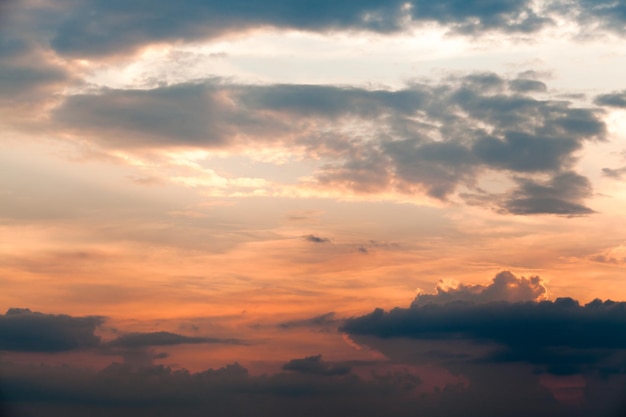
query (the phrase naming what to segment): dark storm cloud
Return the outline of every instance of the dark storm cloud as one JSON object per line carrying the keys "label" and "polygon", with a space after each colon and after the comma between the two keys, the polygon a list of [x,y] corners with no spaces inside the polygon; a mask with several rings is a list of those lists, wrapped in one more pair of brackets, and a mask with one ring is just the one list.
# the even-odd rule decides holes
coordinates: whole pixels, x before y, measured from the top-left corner
{"label": "dark storm cloud", "polygon": [[[573,107],[570,102],[559,100],[540,100],[527,93],[541,88],[524,78],[509,80],[492,73],[482,73],[447,79],[438,84],[413,84],[395,91],[332,86],[297,85],[236,85],[217,79],[145,90],[102,90],[96,93],[71,96],[51,114],[54,127],[82,136],[89,135],[103,145],[118,148],[195,146],[200,147],[237,147],[272,143],[295,148],[324,162],[315,175],[320,185],[363,193],[394,191],[406,193],[424,193],[436,199],[446,200],[462,186],[476,191],[479,176],[486,171],[499,171],[514,177],[519,184],[503,210],[515,214],[545,213],[567,215],[590,213],[582,201],[591,194],[585,178],[569,172],[576,160],[575,155],[585,141],[604,139],[606,129],[597,110]],[[563,186],[552,200],[536,194]],[[491,203],[507,198],[505,194],[487,198]],[[539,174],[549,178],[539,183],[533,176]]]}
{"label": "dark storm cloud", "polygon": [[215,343],[226,344],[241,344],[241,341],[234,339],[227,339],[200,337],[191,337],[169,332],[161,331],[159,332],[135,333],[127,333],[107,343],[106,346],[128,348],[136,348],[156,346],[166,346],[184,344]]}
{"label": "dark storm cloud", "polygon": [[346,365],[328,363],[322,360],[322,355],[316,355],[298,359],[292,359],[281,368],[284,370],[306,374],[326,376],[330,376],[345,375],[351,373],[351,367]]}
{"label": "dark storm cloud", "polygon": [[595,104],[603,106],[621,108],[626,108],[626,90],[621,92],[617,92],[606,94],[596,96],[595,101],[594,99]]}
{"label": "dark storm cloud", "polygon": [[66,315],[57,315],[32,312],[28,309],[10,308],[0,319],[0,350],[11,351],[36,352],[58,352],[97,347],[100,343],[100,338],[93,333],[105,320],[101,317],[92,316],[82,317],[74,317]]}
{"label": "dark storm cloud", "polygon": [[459,356],[451,358],[452,362],[477,361],[482,364],[523,362],[539,367],[538,370],[555,374],[570,374],[597,371],[604,368],[606,372],[626,373],[626,303],[596,300],[583,306],[571,298],[559,298],[554,301],[538,301],[545,291],[538,277],[516,278],[507,272],[502,272],[487,286],[462,286],[452,289],[439,289],[436,295],[419,295],[410,308],[396,308],[388,312],[378,309],[367,315],[347,320],[341,330],[353,335],[371,335],[381,338],[407,338],[428,341],[443,341],[453,344],[468,342],[484,347],[484,353],[470,359]]}

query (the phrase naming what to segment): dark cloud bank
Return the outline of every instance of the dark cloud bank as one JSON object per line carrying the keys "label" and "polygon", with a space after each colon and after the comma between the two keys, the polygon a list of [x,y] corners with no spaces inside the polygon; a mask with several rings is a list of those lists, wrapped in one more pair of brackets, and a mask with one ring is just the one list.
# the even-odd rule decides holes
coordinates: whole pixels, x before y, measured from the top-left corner
{"label": "dark cloud bank", "polygon": [[62,314],[57,315],[33,312],[29,309],[21,308],[10,308],[0,319],[0,351],[33,352],[51,353],[93,349],[126,348],[143,348],[184,344],[214,343],[233,344],[243,344],[241,340],[204,337],[192,337],[164,331],[141,333],[137,332],[121,334],[115,339],[106,342],[96,335],[96,329],[104,323],[107,318],[98,316],[75,317]]}
{"label": "dark cloud bank", "polygon": [[[356,342],[381,351],[389,359],[371,363],[325,361],[320,354],[288,360],[277,374],[253,376],[237,363],[222,368],[195,373],[145,363],[115,363],[100,371],[0,362],[1,387],[5,414],[12,416],[146,415],[169,416],[179,415],[262,416],[302,415],[427,416],[623,416],[623,395],[626,391],[626,303],[595,300],[583,306],[571,298],[546,299],[547,291],[540,277],[518,277],[504,270],[488,284],[447,286],[442,282],[434,294],[420,294],[409,307],[385,311],[378,309],[369,314],[344,320],[340,329]],[[95,317],[78,318],[32,313],[26,310],[12,310],[0,320],[3,350],[33,352],[32,343],[48,347],[37,350],[49,352],[98,346],[131,348],[162,346],[181,343],[207,343],[211,340],[182,336],[164,332],[127,334],[106,345],[93,337],[93,332],[103,319]],[[466,379],[467,383],[453,382],[436,389],[422,390],[424,376],[408,367],[426,365],[440,369]],[[286,331],[294,327],[326,325],[335,318],[329,314],[280,326]],[[44,323],[74,343],[52,343],[49,335],[40,335],[36,342],[31,340]],[[577,385],[563,389],[545,382],[551,378],[561,381],[579,381]],[[363,370],[372,365],[379,367],[368,376]],[[31,342],[8,343],[21,337]],[[564,390],[574,401],[562,400]]]}

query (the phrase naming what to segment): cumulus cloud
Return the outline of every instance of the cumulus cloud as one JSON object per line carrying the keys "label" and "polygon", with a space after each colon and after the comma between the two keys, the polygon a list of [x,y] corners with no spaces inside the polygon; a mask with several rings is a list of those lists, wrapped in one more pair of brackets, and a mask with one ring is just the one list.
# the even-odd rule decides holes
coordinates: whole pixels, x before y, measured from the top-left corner
{"label": "cumulus cloud", "polygon": [[539,277],[517,278],[508,272],[502,272],[488,285],[461,285],[450,289],[439,287],[435,295],[419,295],[409,308],[396,308],[387,312],[379,308],[369,314],[347,320],[341,329],[352,335],[369,335],[385,339],[406,338],[430,342],[444,342],[452,346],[467,343],[474,346],[482,346],[482,351],[468,355],[457,354],[440,356],[447,366],[476,363],[490,364],[523,363],[534,366],[537,372],[565,375],[590,372],[626,373],[626,338],[623,329],[626,324],[626,303],[620,302],[595,300],[583,306],[571,298],[559,298],[553,301],[542,300],[546,291]]}
{"label": "cumulus cloud", "polygon": [[44,314],[21,308],[10,308],[0,319],[0,350],[11,351],[38,352],[58,352],[97,347],[100,343],[100,338],[94,334],[96,328],[104,323],[104,318],[96,316],[76,317],[65,315]]}
{"label": "cumulus cloud", "polygon": [[441,281],[437,286],[435,294],[419,294],[411,304],[412,307],[418,307],[431,304],[443,304],[454,302],[487,303],[491,302],[504,301],[513,303],[518,302],[537,301],[545,299],[547,291],[542,280],[539,276],[525,277],[517,277],[509,271],[502,271],[496,275],[490,283],[486,285],[459,284],[456,286],[450,286]]}

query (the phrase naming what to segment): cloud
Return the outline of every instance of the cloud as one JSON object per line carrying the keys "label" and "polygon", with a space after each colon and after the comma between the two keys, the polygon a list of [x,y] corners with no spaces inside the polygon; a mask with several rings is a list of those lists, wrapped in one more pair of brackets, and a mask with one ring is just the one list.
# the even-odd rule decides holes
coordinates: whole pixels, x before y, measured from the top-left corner
{"label": "cloud", "polygon": [[26,308],[10,308],[0,319],[0,350],[24,352],[61,352],[82,349],[90,349],[99,351],[105,354],[128,354],[129,349],[138,354],[147,354],[142,349],[159,346],[169,346],[183,344],[243,344],[242,340],[207,337],[192,337],[164,331],[139,333],[126,333],[111,341],[103,342],[99,336],[95,335],[96,329],[104,323],[105,318],[100,316],[73,317],[68,315],[58,315],[33,312]]}
{"label": "cloud", "polygon": [[[574,215],[591,213],[582,201],[590,195],[591,187],[587,179],[571,171],[583,142],[604,139],[607,130],[596,109],[577,108],[563,100],[539,100],[521,91],[535,91],[526,78],[509,80],[492,73],[479,73],[446,79],[437,84],[411,84],[400,90],[373,90],[350,87],[302,85],[237,85],[218,79],[160,87],[148,90],[121,90],[103,89],[93,93],[70,96],[51,114],[54,129],[94,140],[106,148],[128,149],[192,147],[208,149],[221,148],[236,149],[261,146],[275,146],[319,160],[320,165],[308,186],[337,189],[358,194],[393,192],[425,195],[446,201],[461,188],[478,191],[481,176],[491,171],[515,178],[518,185],[503,206],[505,212],[520,214],[544,213]],[[491,204],[506,198],[506,194],[481,196]],[[556,189],[556,198],[547,198],[543,194]],[[534,179],[539,175],[550,178],[544,183]]]}
{"label": "cloud", "polygon": [[96,316],[76,317],[65,315],[57,315],[32,312],[28,309],[10,308],[0,319],[0,350],[30,352],[59,352],[98,347],[100,343],[100,338],[94,334],[96,328],[104,322],[104,318]]}
{"label": "cloud", "polygon": [[485,285],[458,284],[457,286],[450,286],[443,282],[441,282],[437,285],[435,294],[419,294],[411,304],[412,307],[418,307],[433,304],[446,304],[452,302],[460,302],[485,303],[501,301],[512,302],[522,302],[543,300],[546,296],[547,291],[541,278],[537,276],[533,276],[528,278],[522,277],[517,277],[509,271],[502,271],[496,275],[489,284]]}
{"label": "cloud", "polygon": [[284,370],[307,374],[325,376],[330,376],[345,375],[351,372],[351,367],[340,364],[333,364],[327,363],[322,360],[322,355],[314,355],[316,356],[311,356],[300,359],[292,359],[281,368]]}
{"label": "cloud", "polygon": [[590,214],[595,212],[581,202],[592,195],[592,186],[589,180],[585,177],[573,172],[562,172],[547,181],[540,182],[529,179],[517,179],[518,187],[508,194],[507,198],[502,205],[503,210],[509,213],[521,215],[536,214],[555,214],[567,216],[577,216]]}
{"label": "cloud", "polygon": [[572,5],[577,13],[579,22],[588,27],[597,28],[598,26],[603,29],[611,31],[620,34],[624,34],[624,24],[626,21],[626,7],[622,1],[602,0],[578,0],[572,4],[569,2],[562,3],[564,8],[571,8]]}
{"label": "cloud", "polygon": [[260,4],[236,0],[226,4],[215,0],[191,0],[182,5],[174,5],[164,0],[156,0],[149,3],[135,2],[131,4],[96,0],[77,2],[69,0],[57,0],[40,4],[17,1],[11,12],[28,11],[28,18],[21,22],[25,29],[38,34],[60,54],[75,57],[99,57],[133,52],[146,45],[162,43],[191,42],[262,28],[272,27],[316,32],[363,31],[390,33],[410,29],[422,23],[437,23],[455,32],[477,34],[488,31],[515,33],[534,32],[551,23],[549,16],[539,16],[530,0],[510,0],[498,2],[460,2],[453,0],[443,0],[436,3],[427,0],[401,1],[370,0],[366,1],[348,0],[340,4],[327,1],[313,2],[305,4],[286,0],[274,0]]}
{"label": "cloud", "polygon": [[605,249],[604,251],[591,255],[588,259],[595,262],[619,265],[626,263],[626,245],[618,245],[618,246]]}
{"label": "cloud", "polygon": [[622,34],[626,11],[621,3],[608,0],[580,0],[570,1],[552,0],[540,6],[529,0],[508,0],[499,2],[442,0],[434,3],[427,0],[399,1],[370,0],[366,1],[349,0],[338,4],[326,1],[303,4],[285,0],[275,0],[259,4],[236,0],[227,4],[214,0],[194,0],[186,2],[184,6],[174,5],[164,0],[156,0],[148,4],[141,2],[128,3],[93,0],[79,2],[60,0],[36,4],[23,1],[3,2],[5,15],[19,16],[19,25],[11,26],[12,31],[34,33],[42,44],[48,44],[59,54],[72,57],[95,58],[132,53],[147,45],[205,40],[236,33],[244,33],[251,30],[270,27],[318,32],[361,31],[388,33],[411,30],[422,24],[437,23],[452,32],[474,36],[492,32],[515,34],[533,33],[552,25],[556,18],[578,23],[586,30],[606,30]]}
{"label": "cloud", "polygon": [[594,103],[598,105],[610,107],[621,108],[626,108],[626,90],[621,92],[616,92],[608,94],[599,95],[594,99]]}
{"label": "cloud", "polygon": [[540,81],[531,79],[520,78],[509,81],[509,85],[512,90],[522,93],[529,92],[546,92],[547,88],[546,84]]}
{"label": "cloud", "polygon": [[583,306],[571,298],[559,298],[553,301],[540,301],[546,293],[539,277],[517,278],[507,272],[502,272],[488,285],[462,285],[449,289],[438,287],[436,295],[419,295],[409,308],[396,308],[387,312],[379,308],[369,314],[347,320],[341,329],[352,335],[370,335],[385,339],[406,338],[435,343],[444,342],[450,347],[466,343],[483,349],[468,355],[441,356],[447,367],[462,364],[489,364],[526,363],[535,367],[537,371],[561,375],[590,372],[626,373],[626,337],[622,330],[626,324],[626,303],[595,300]]}
{"label": "cloud", "polygon": [[107,343],[106,345],[112,347],[135,348],[157,346],[167,346],[183,344],[214,343],[235,344],[241,344],[240,341],[233,339],[227,339],[200,337],[191,337],[169,332],[161,331],[160,332],[134,333],[127,333]]}
{"label": "cloud", "polygon": [[71,96],[52,114],[58,125],[74,132],[90,133],[106,141],[106,145],[115,148],[160,146],[165,147],[192,145],[211,147],[218,147],[254,131],[262,138],[264,130],[272,134],[279,134],[281,122],[272,120],[266,121],[257,113],[249,113],[232,105],[228,97],[234,93],[228,86],[220,86],[220,81],[210,80],[200,84],[191,83],[158,88],[150,90],[102,90],[97,94],[84,94]]}
{"label": "cloud", "polygon": [[[365,416],[377,416],[385,405],[394,406],[389,395],[403,401],[391,384],[382,381],[366,382],[353,375],[337,375],[333,378],[319,378],[319,375],[296,372],[281,373],[273,375],[251,376],[246,369],[237,363],[192,374],[185,370],[174,370],[161,366],[134,368],[124,365],[114,364],[97,373],[86,371],[78,373],[66,368],[41,368],[33,372],[26,372],[20,367],[2,363],[2,373],[8,377],[2,388],[10,403],[26,405],[25,410],[38,410],[38,405],[43,405],[48,416],[73,416],[86,406],[88,410],[96,411],[104,407],[108,410],[115,410],[117,415],[123,416],[156,410],[163,416],[175,416],[183,412],[188,415],[204,415],[218,411],[222,416],[251,415],[261,416],[316,415],[340,416],[349,410]],[[385,385],[389,388],[383,392],[378,390]],[[78,404],[83,404],[77,409],[73,408]]]}
{"label": "cloud", "polygon": [[106,412],[122,417],[156,413],[165,417],[181,415],[200,416],[218,412],[223,417],[247,415],[280,417],[297,415],[307,417],[323,415],[330,417],[350,415],[373,417],[388,415],[407,417],[418,414],[427,417],[460,417],[472,412],[480,415],[495,416],[505,408],[512,417],[529,415],[538,416],[580,416],[556,402],[545,388],[533,387],[534,391],[502,391],[501,386],[510,386],[502,378],[497,395],[505,395],[505,400],[487,392],[471,392],[457,386],[451,386],[437,393],[421,393],[415,390],[422,384],[419,376],[405,372],[390,372],[384,375],[373,374],[368,380],[351,373],[337,374],[331,378],[312,373],[292,371],[260,376],[250,375],[246,369],[237,363],[196,373],[159,366],[135,368],[115,363],[99,372],[66,368],[43,367],[27,370],[22,366],[2,362],[0,370],[5,377],[2,388],[7,401],[3,404],[18,415],[27,415],[53,417],[69,417]]}
{"label": "cloud", "polygon": [[311,234],[303,236],[303,239],[309,242],[316,243],[328,243],[331,241],[327,238],[321,237]]}
{"label": "cloud", "polygon": [[311,318],[299,320],[294,320],[286,322],[281,323],[278,325],[280,328],[287,329],[303,327],[325,327],[337,323],[338,319],[335,318],[335,312],[329,312],[324,314]]}
{"label": "cloud", "polygon": [[[545,293],[539,277],[517,278],[503,271],[488,285],[445,287],[429,299],[421,297],[410,309],[378,310],[371,314],[346,321],[344,329],[359,341],[362,335],[382,336],[388,348],[382,351],[391,360],[374,363],[367,361],[326,362],[321,354],[288,360],[277,374],[252,375],[238,363],[196,373],[152,364],[152,359],[167,359],[167,354],[154,352],[145,348],[189,342],[189,338],[166,332],[130,333],[115,347],[124,350],[124,364],[115,363],[99,371],[62,366],[31,366],[0,360],[3,415],[64,416],[94,415],[105,410],[120,416],[148,414],[157,409],[161,416],[202,415],[218,410],[224,416],[253,414],[258,416],[319,415],[334,416],[357,415],[373,417],[382,415],[440,417],[473,415],[550,416],[612,416],[619,404],[626,370],[626,339],[621,330],[626,324],[626,303],[596,300],[584,306],[569,298],[546,301],[509,302],[513,300],[537,300]],[[557,402],[550,390],[539,382],[545,372],[560,376],[583,373],[586,386],[582,405],[573,406]],[[469,383],[450,383],[434,390],[422,389],[428,373],[442,366]],[[421,356],[427,360],[428,368],[412,367],[412,361]],[[27,310],[14,309],[9,316],[34,315]],[[402,344],[411,339],[419,341],[419,346],[404,349]],[[402,360],[397,354],[404,350],[406,356]],[[602,388],[606,396],[595,395]],[[442,349],[432,349],[437,341]],[[462,354],[468,347],[472,354]]]}
{"label": "cloud", "polygon": [[605,176],[613,179],[620,180],[624,179],[624,175],[626,174],[626,167],[622,167],[620,168],[615,169],[607,168],[603,168],[602,171],[603,176]]}
{"label": "cloud", "polygon": [[49,56],[42,47],[25,38],[11,36],[0,31],[0,107],[3,111],[4,122],[17,122],[34,119],[37,114],[45,111],[45,107],[58,99],[58,94],[60,90],[74,82],[74,77],[69,70]]}

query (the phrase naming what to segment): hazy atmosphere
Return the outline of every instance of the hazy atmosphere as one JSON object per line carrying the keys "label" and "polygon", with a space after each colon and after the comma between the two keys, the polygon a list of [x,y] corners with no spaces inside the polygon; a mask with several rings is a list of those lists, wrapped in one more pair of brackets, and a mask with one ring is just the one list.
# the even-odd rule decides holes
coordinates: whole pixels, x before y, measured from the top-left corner
{"label": "hazy atmosphere", "polygon": [[9,417],[148,416],[422,416],[426,417],[497,416],[617,417],[626,415],[626,7],[626,0],[344,0],[229,0],[0,0],[0,415]]}

